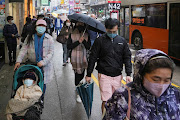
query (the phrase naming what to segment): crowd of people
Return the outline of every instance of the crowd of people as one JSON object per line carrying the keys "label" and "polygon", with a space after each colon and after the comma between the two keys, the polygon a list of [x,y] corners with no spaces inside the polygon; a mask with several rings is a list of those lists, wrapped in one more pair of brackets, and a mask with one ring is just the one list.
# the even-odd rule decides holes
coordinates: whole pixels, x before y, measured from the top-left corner
{"label": "crowd of people", "polygon": [[[61,20],[61,16],[60,13],[56,19],[54,19],[49,15],[44,16],[40,14],[37,18],[33,16],[33,20],[29,17],[26,18],[26,23],[23,28],[23,31],[21,35],[21,39],[22,45],[19,53],[17,59],[16,58],[17,39],[19,37],[16,25],[13,22],[13,16],[8,16],[7,18],[8,24],[5,25],[3,33],[7,42],[9,53],[9,66],[15,64],[14,70],[19,68],[25,56],[28,58],[28,62],[36,64],[43,71],[44,79],[44,89],[41,94],[44,95],[46,90],[46,84],[50,82],[53,78],[53,65],[52,60],[54,52],[54,41],[52,37],[52,33],[55,28],[58,42],[62,43],[63,49],[63,67],[68,63],[68,57],[70,57],[72,66],[75,76],[75,86],[78,86],[82,79],[85,77],[86,82],[91,82],[91,75],[94,69],[96,63],[97,63],[96,70],[98,71],[98,75],[102,104],[102,112],[104,120],[123,120],[127,119],[138,120],[159,120],[163,119],[172,120],[180,120],[180,94],[179,90],[171,86],[172,78],[175,65],[171,58],[161,51],[153,49],[144,49],[137,51],[135,58],[133,82],[131,78],[132,69],[131,56],[131,52],[125,39],[117,34],[118,30],[119,22],[117,19],[108,18],[105,22],[106,33],[102,34],[86,29],[86,24],[82,22],[76,22],[74,25],[71,20],[66,19],[65,21]],[[27,88],[34,84],[35,79],[33,73],[25,74],[23,83]],[[126,80],[127,84],[124,88],[121,84],[122,77],[123,65],[125,65]],[[77,92],[77,102],[82,102],[80,97]],[[92,13],[91,17],[96,20],[96,16]],[[7,114],[9,120],[12,118]],[[39,95],[42,91],[38,91]],[[30,81],[26,81],[27,78]],[[10,54],[13,53],[13,56]]]}

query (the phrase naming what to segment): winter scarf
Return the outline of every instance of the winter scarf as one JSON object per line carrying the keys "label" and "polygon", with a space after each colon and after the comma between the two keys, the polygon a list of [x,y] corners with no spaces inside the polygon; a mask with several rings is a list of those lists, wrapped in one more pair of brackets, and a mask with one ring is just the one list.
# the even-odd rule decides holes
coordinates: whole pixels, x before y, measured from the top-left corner
{"label": "winter scarf", "polygon": [[[87,59],[86,52],[86,50],[85,45],[84,47],[83,43],[80,44],[75,48],[72,50],[71,58],[71,62],[73,69],[75,72],[75,73],[82,74],[85,68],[86,70],[88,65]],[[79,32],[76,28],[72,34],[71,33],[71,38],[73,43],[77,41],[79,41],[79,40],[83,34],[84,33],[79,33]],[[88,35],[86,32],[84,35],[85,40],[87,41],[88,39]]]}

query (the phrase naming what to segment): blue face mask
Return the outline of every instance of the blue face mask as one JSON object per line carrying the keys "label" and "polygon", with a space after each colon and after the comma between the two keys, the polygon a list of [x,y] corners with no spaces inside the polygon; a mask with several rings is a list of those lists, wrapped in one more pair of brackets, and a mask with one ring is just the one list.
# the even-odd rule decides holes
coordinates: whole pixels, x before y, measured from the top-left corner
{"label": "blue face mask", "polygon": [[29,87],[29,86],[33,85],[34,80],[30,79],[25,79],[24,84]]}
{"label": "blue face mask", "polygon": [[46,27],[41,26],[37,26],[36,29],[36,31],[40,34],[44,34],[46,30]]}
{"label": "blue face mask", "polygon": [[107,34],[110,38],[114,38],[118,35],[117,34],[107,33]]}

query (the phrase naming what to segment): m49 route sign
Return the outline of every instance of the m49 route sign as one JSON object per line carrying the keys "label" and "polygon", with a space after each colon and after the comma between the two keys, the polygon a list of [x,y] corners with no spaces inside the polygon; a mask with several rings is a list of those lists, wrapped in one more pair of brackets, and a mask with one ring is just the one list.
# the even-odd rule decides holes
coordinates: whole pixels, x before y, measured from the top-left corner
{"label": "m49 route sign", "polygon": [[121,6],[121,1],[108,1],[108,8],[112,10],[112,9],[115,10],[120,10]]}

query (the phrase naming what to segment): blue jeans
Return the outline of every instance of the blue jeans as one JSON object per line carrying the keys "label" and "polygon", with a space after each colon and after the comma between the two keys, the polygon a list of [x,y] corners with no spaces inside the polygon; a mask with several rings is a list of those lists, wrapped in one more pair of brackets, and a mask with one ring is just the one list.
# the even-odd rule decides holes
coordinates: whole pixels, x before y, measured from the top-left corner
{"label": "blue jeans", "polygon": [[61,28],[59,27],[56,28],[57,34],[58,37],[59,32],[60,34]]}
{"label": "blue jeans", "polygon": [[68,59],[68,53],[67,44],[62,44],[63,48],[63,63],[66,63]]}

